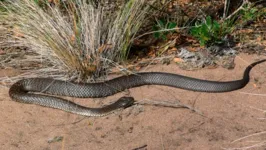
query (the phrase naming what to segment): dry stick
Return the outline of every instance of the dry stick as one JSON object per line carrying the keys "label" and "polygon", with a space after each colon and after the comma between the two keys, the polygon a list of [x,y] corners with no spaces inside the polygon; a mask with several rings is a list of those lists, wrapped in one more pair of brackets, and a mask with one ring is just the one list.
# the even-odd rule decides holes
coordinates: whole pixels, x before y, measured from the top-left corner
{"label": "dry stick", "polygon": [[241,10],[243,9],[244,5],[250,3],[248,0],[243,0],[243,2],[239,8],[227,17],[222,20],[226,20],[229,19]]}
{"label": "dry stick", "polygon": [[[180,27],[169,29],[165,29],[154,31],[148,32],[138,36],[134,38],[133,38],[132,42],[133,41],[142,37],[146,35],[153,34],[153,33],[162,32],[171,31],[183,29],[191,28],[192,26],[188,27]],[[166,6],[166,3],[167,4],[171,2],[172,2],[172,0],[170,1],[167,3],[166,2],[165,6],[163,6],[161,10]],[[188,16],[185,12],[181,9],[184,14]],[[191,21],[192,22],[196,17]],[[150,16],[152,16],[151,14]]]}
{"label": "dry stick", "polygon": [[147,144],[143,145],[139,147],[132,149],[133,150],[141,150],[147,147]]}
{"label": "dry stick", "polygon": [[155,31],[147,32],[138,36],[133,39],[134,40],[138,39],[146,35],[147,35],[160,32],[174,31],[177,30],[186,29],[190,27],[175,27],[177,28],[165,29]]}
{"label": "dry stick", "polygon": [[251,106],[249,107],[252,109],[256,109],[254,110],[260,111],[264,113],[266,112],[265,110]]}
{"label": "dry stick", "polygon": [[224,9],[223,18],[225,18],[228,12],[228,11],[230,4],[230,0],[225,0]]}
{"label": "dry stick", "polygon": [[266,145],[266,141],[261,141],[263,142],[260,142],[256,144],[254,144],[250,146],[241,147],[237,148],[223,148],[221,149],[230,150],[247,150],[253,148],[258,148]]}
{"label": "dry stick", "polygon": [[[262,112],[264,115],[266,111],[266,110],[265,110],[251,106],[249,106],[249,108],[254,109],[254,110]],[[266,118],[262,117],[260,118],[256,118],[260,120],[265,120]]]}
{"label": "dry stick", "polygon": [[185,108],[190,109],[190,110],[199,114],[202,116],[204,116],[202,112],[188,105],[183,104],[179,102],[180,101],[174,103],[172,102],[160,100],[161,101],[155,100],[151,100],[146,99],[136,102],[136,104],[145,105],[151,105],[164,107],[179,108]]}
{"label": "dry stick", "polygon": [[[237,148],[223,148],[223,149],[238,150],[248,149],[252,148],[266,145],[266,141],[261,141],[263,142],[260,142],[256,144],[250,146]],[[266,133],[266,131],[262,131],[262,132],[252,134],[242,137],[231,142],[232,143],[238,142],[248,138],[264,134]]]}
{"label": "dry stick", "polygon": [[61,144],[61,150],[65,150],[66,140],[65,142],[66,136],[63,136],[63,138]]}
{"label": "dry stick", "polygon": [[259,94],[253,93],[243,92],[239,92],[239,93],[248,95],[257,96],[266,96],[266,94]]}
{"label": "dry stick", "polygon": [[69,123],[63,123],[54,125],[50,125],[50,126],[54,126],[58,127],[61,126],[74,125],[79,123],[85,119],[89,117],[84,116],[86,117],[83,117],[80,119],[76,121]]}
{"label": "dry stick", "polygon": [[243,137],[233,141],[230,143],[236,143],[234,142],[240,141],[249,137],[255,136],[258,135],[265,134],[266,132],[266,131],[262,131],[264,132],[261,132],[253,134],[246,136]]}
{"label": "dry stick", "polygon": [[162,147],[162,150],[165,150],[165,147],[163,142],[163,138],[161,134],[159,132],[160,136],[160,139]]}

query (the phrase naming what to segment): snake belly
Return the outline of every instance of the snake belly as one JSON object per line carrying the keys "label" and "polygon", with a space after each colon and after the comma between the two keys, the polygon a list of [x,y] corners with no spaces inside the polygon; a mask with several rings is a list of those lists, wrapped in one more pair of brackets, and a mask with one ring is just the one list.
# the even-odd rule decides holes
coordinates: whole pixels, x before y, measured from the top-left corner
{"label": "snake belly", "polygon": [[[67,96],[81,98],[85,98],[89,97],[93,98],[106,97],[125,90],[131,88],[146,85],[161,85],[195,91],[206,92],[227,92],[236,90],[244,87],[250,80],[249,73],[254,66],[258,64],[266,61],[266,59],[258,61],[248,66],[245,70],[242,79],[238,80],[223,82],[211,81],[198,79],[175,74],[156,72],[146,72],[123,76],[99,83],[78,83],[70,82],[48,78],[29,78],[20,80],[10,87],[9,94],[12,100],[19,102],[39,105],[58,109],[77,114],[87,116],[105,116],[117,110],[125,108],[130,106],[134,103],[134,99],[131,97],[123,97],[114,103],[110,105],[100,108],[91,108],[85,107],[59,97],[50,96],[50,95]],[[39,93],[45,93],[45,95]]]}

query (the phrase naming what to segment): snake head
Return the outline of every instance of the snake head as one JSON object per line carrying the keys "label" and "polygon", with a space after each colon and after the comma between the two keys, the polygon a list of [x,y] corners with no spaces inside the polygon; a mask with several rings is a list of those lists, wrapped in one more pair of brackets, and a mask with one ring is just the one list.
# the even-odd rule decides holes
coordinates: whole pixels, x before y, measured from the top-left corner
{"label": "snake head", "polygon": [[122,97],[118,99],[115,103],[115,105],[116,105],[122,108],[126,108],[132,106],[133,105],[135,101],[133,97]]}

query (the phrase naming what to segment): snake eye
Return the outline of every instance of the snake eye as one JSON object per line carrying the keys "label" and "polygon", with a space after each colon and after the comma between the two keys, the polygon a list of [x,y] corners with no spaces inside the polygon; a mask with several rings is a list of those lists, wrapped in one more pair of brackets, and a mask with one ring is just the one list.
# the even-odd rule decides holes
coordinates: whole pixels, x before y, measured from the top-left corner
{"label": "snake eye", "polygon": [[118,99],[117,103],[116,101],[117,105],[119,105],[121,107],[125,108],[129,107],[133,105],[135,101],[133,97],[120,97],[122,98]]}

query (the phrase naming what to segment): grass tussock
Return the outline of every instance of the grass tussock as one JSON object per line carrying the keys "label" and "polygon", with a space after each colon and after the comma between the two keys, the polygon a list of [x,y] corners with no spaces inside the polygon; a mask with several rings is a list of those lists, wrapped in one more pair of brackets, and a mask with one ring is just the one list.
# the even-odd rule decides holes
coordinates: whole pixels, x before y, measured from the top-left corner
{"label": "grass tussock", "polygon": [[[114,12],[106,11],[108,8],[99,3],[97,6],[92,2],[85,0],[71,0],[56,6],[51,6],[45,3],[45,9],[32,0],[7,0],[0,3],[1,7],[4,11],[0,11],[0,22],[1,30],[9,31],[1,33],[0,47],[18,47],[23,46],[40,55],[34,59],[40,63],[47,61],[54,72],[55,68],[58,70],[57,74],[67,74],[75,78],[85,80],[91,77],[97,77],[108,74],[108,70],[116,64],[120,63],[127,58],[128,49],[135,35],[138,31],[145,18],[149,9],[144,0],[130,0],[126,3],[118,10]],[[44,69],[48,71],[43,74],[50,74],[48,69]]]}

